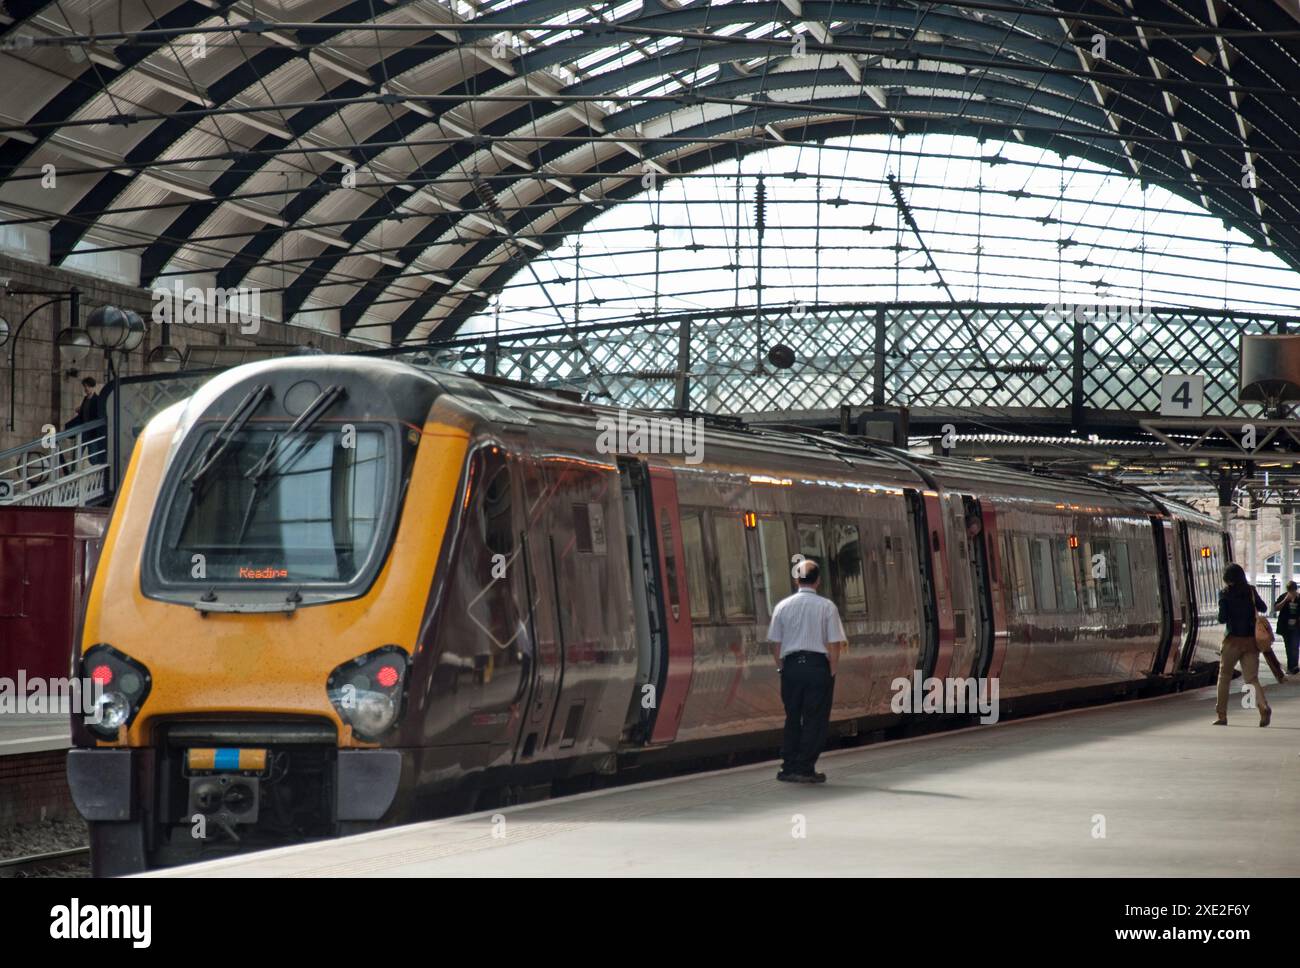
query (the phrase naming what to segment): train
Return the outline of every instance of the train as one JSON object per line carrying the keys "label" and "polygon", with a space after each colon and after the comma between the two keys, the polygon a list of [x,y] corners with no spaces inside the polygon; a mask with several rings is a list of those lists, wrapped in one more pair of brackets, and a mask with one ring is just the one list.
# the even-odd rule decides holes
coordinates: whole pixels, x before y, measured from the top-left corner
{"label": "train", "polygon": [[899,725],[897,683],[906,678],[996,680],[1002,708],[1012,713],[1046,697],[1061,705],[1179,686],[1217,661],[1219,577],[1232,552],[1219,521],[1188,506],[1103,480],[916,453],[848,435],[759,426],[700,414],[619,410],[566,393],[384,357],[314,355],[246,364],[221,373],[149,421],[138,439],[116,498],[82,622],[73,671],[99,690],[91,712],[74,717],[67,777],[74,802],[89,824],[93,871],[105,876],[355,832],[516,799],[549,784],[614,781],[631,771],[776,750],[783,713],[767,624],[775,603],[792,592],[791,563],[801,555],[822,565],[822,592],[839,606],[849,642],[835,678],[832,735],[869,734]]}

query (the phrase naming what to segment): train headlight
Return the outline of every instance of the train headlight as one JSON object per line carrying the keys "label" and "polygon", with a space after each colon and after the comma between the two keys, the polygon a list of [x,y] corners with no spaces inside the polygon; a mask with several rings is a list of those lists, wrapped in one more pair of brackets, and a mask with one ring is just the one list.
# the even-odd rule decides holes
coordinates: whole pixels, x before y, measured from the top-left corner
{"label": "train headlight", "polygon": [[86,651],[82,658],[83,682],[89,680],[94,691],[94,699],[88,712],[84,713],[83,725],[93,734],[104,739],[117,739],[120,728],[132,722],[150,691],[152,678],[144,666],[108,644],[97,644]]}
{"label": "train headlight", "polygon": [[370,652],[337,667],[327,679],[327,695],[342,720],[350,725],[355,736],[363,741],[375,741],[392,728],[401,712],[408,660],[407,654],[399,647],[390,645]]}
{"label": "train headlight", "polygon": [[99,720],[89,728],[106,735],[116,736],[119,728],[129,720],[131,710],[129,702],[118,692],[106,692],[97,698],[92,707],[91,719]]}

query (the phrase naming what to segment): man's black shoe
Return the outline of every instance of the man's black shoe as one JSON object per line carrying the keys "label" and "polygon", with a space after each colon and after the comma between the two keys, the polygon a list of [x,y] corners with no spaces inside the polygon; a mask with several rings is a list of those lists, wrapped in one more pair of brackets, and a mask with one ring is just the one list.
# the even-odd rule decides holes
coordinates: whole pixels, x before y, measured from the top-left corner
{"label": "man's black shoe", "polygon": [[811,773],[802,775],[802,782],[811,783],[825,783],[827,779],[826,774],[818,772]]}
{"label": "man's black shoe", "polygon": [[782,770],[777,773],[776,780],[784,782],[800,782],[800,775]]}

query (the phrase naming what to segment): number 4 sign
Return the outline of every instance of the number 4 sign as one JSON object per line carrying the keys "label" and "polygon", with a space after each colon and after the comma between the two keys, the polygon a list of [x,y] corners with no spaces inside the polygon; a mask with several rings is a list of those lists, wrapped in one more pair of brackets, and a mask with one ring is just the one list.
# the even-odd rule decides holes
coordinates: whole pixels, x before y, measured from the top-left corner
{"label": "number 4 sign", "polygon": [[1178,417],[1203,417],[1204,399],[1204,375],[1166,374],[1161,379],[1160,415]]}

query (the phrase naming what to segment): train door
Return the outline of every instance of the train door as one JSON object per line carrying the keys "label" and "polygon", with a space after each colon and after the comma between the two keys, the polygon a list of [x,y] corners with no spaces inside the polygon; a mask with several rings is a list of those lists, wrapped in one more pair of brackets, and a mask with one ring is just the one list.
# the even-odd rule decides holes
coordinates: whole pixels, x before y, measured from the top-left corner
{"label": "train door", "polygon": [[654,698],[655,708],[649,741],[656,744],[670,743],[675,739],[690,688],[694,670],[694,638],[688,589],[684,572],[685,560],[675,478],[671,469],[666,467],[648,467],[651,512],[656,530],[658,569],[662,577],[660,597],[667,643],[667,657],[660,674],[661,687]]}
{"label": "train door", "polygon": [[637,673],[624,727],[624,741],[643,743],[650,739],[658,706],[657,697],[663,690],[663,679],[667,666],[668,643],[654,523],[655,519],[647,469],[643,461],[620,457],[619,466],[624,527],[637,651]]}
{"label": "train door", "polygon": [[946,586],[943,582],[941,523],[936,507],[931,526],[927,507],[928,503],[917,490],[908,487],[904,491],[914,535],[918,566],[920,571],[924,625],[924,643],[918,668],[924,678],[937,674],[938,659],[944,646],[945,628],[951,631]]}
{"label": "train door", "polygon": [[554,712],[560,681],[560,672],[564,654],[563,640],[550,525],[550,500],[553,491],[540,464],[529,461],[521,469],[526,521],[521,535],[522,571],[525,582],[529,634],[526,651],[527,664],[518,712],[519,716],[514,755],[515,760],[532,758],[539,750]]}
{"label": "train door", "polygon": [[451,575],[446,582],[436,640],[437,663],[433,673],[426,731],[440,737],[440,743],[465,749],[464,766],[482,766],[511,757],[520,700],[526,691],[532,663],[533,638],[526,601],[526,576],[522,558],[522,525],[513,456],[497,444],[478,446],[469,458],[464,502],[454,551],[447,563]]}
{"label": "train door", "polygon": [[1183,603],[1178,576],[1179,565],[1175,551],[1175,530],[1173,522],[1152,514],[1151,519],[1157,562],[1157,578],[1161,613],[1160,638],[1152,671],[1156,675],[1166,675],[1172,673],[1177,666],[1182,646],[1182,631],[1184,627]]}
{"label": "train door", "polygon": [[931,556],[938,627],[937,646],[931,671],[927,674],[941,679],[951,674],[954,642],[953,582],[954,578],[949,566],[949,550],[950,540],[943,510],[943,495],[931,491],[925,493],[923,503],[925,512],[927,553]]}
{"label": "train door", "polygon": [[1000,530],[997,511],[989,500],[980,498],[975,507],[980,525],[978,548],[987,590],[981,597],[987,601],[991,627],[989,639],[982,646],[978,677],[1000,677],[1009,639],[1008,617],[1004,587],[1006,563],[1000,559]]}
{"label": "train door", "polygon": [[986,535],[979,503],[975,498],[967,496],[963,498],[963,521],[967,544],[971,594],[973,605],[973,633],[975,644],[975,652],[969,671],[962,673],[974,677],[984,676],[991,658],[995,632],[992,599],[992,579],[989,571],[988,552],[986,545]]}
{"label": "train door", "polygon": [[950,580],[953,626],[952,657],[949,668],[950,675],[962,677],[971,676],[978,657],[980,617],[976,592],[978,588],[971,537],[968,529],[965,501],[960,494],[949,493],[942,496],[946,537],[948,576]]}
{"label": "train door", "polygon": [[1199,565],[1193,558],[1189,528],[1185,522],[1179,521],[1175,523],[1173,539],[1176,554],[1175,559],[1174,574],[1180,583],[1180,610],[1183,621],[1182,651],[1174,668],[1178,671],[1187,671],[1195,656],[1198,641],[1200,620],[1197,582],[1194,569]]}

